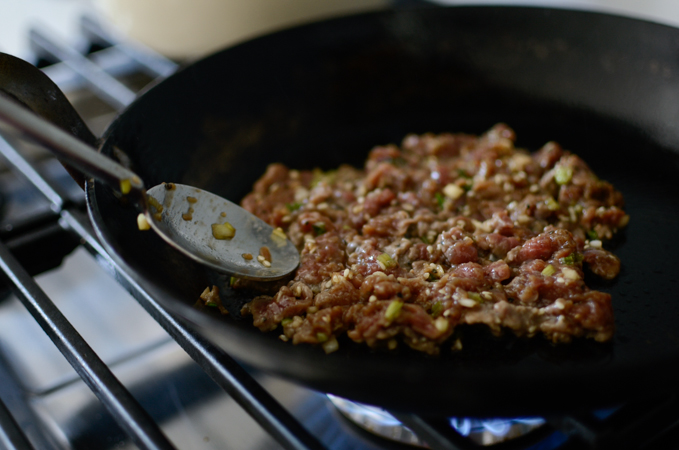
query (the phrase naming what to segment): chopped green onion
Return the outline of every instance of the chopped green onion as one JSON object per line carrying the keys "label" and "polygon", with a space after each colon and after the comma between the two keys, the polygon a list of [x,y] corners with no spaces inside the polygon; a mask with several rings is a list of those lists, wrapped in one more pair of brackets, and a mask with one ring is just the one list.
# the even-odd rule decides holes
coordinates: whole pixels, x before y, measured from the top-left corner
{"label": "chopped green onion", "polygon": [[120,188],[120,192],[125,195],[129,193],[131,190],[132,185],[129,179],[123,179],[119,181]]}
{"label": "chopped green onion", "polygon": [[440,302],[436,302],[432,307],[431,311],[431,315],[434,317],[438,317],[443,311],[444,307],[442,303]]}
{"label": "chopped green onion", "polygon": [[394,320],[400,314],[403,304],[403,302],[399,300],[393,300],[389,305],[385,313],[385,318],[390,321]]}
{"label": "chopped green onion", "polygon": [[313,233],[317,236],[324,234],[326,231],[326,226],[324,222],[317,222],[312,225]]}
{"label": "chopped green onion", "polygon": [[295,202],[287,204],[286,203],[286,208],[291,212],[293,212],[301,208],[302,204],[301,202]]}
{"label": "chopped green onion", "polygon": [[556,269],[550,264],[549,264],[541,272],[543,276],[550,276],[556,273]]}
{"label": "chopped green onion", "polygon": [[443,209],[445,200],[445,196],[440,192],[436,192],[435,195],[435,199],[438,205],[441,209]]}
{"label": "chopped green onion", "polygon": [[560,185],[564,185],[570,182],[572,178],[573,172],[572,168],[568,167],[562,167],[564,166],[556,168],[555,173],[555,179],[556,183]]}
{"label": "chopped green onion", "polygon": [[464,178],[470,179],[472,177],[463,169],[458,169],[457,172],[459,177]]}
{"label": "chopped green onion", "polygon": [[237,282],[237,278],[233,276],[231,276],[230,279],[229,285],[232,286]]}
{"label": "chopped green onion", "polygon": [[583,255],[579,253],[575,252],[570,255],[566,257],[560,258],[559,262],[563,264],[570,265],[572,265],[581,262],[583,259]]}
{"label": "chopped green onion", "polygon": [[312,173],[312,179],[310,185],[311,188],[315,187],[318,183],[323,182],[330,184],[334,181],[336,174],[336,170],[332,170],[325,172],[318,168],[315,168]]}
{"label": "chopped green onion", "polygon": [[218,305],[216,302],[212,301],[208,301],[207,303],[206,301],[206,306],[215,307],[219,306]]}
{"label": "chopped green onion", "polygon": [[483,299],[479,293],[473,292],[468,292],[467,294],[468,298],[469,298],[473,300],[478,303],[483,303]]}
{"label": "chopped green onion", "polygon": [[292,322],[292,318],[285,318],[281,320],[281,325],[284,326]]}
{"label": "chopped green onion", "polygon": [[316,332],[316,337],[319,343],[322,343],[327,341],[328,340],[328,336],[327,334],[322,332],[318,332],[317,334]]}
{"label": "chopped green onion", "polygon": [[377,260],[379,264],[382,269],[390,269],[394,268],[398,266],[398,264],[389,254],[385,253],[378,255]]}
{"label": "chopped green onion", "polygon": [[587,236],[590,240],[598,240],[599,238],[598,233],[594,230],[590,230],[586,232]]}
{"label": "chopped green onion", "polygon": [[559,204],[553,197],[549,197],[545,202],[546,205],[549,211],[556,211],[560,209],[560,205]]}
{"label": "chopped green onion", "polygon": [[318,168],[314,168],[312,172],[312,178],[310,183],[310,187],[312,188],[314,187],[322,180],[323,176],[323,172],[322,170]]}
{"label": "chopped green onion", "polygon": [[236,230],[229,222],[224,222],[226,223],[220,224],[215,223],[211,225],[213,235],[215,239],[222,240],[230,240],[235,236]]}
{"label": "chopped green onion", "polygon": [[431,243],[426,236],[419,236],[419,237],[422,241],[424,243],[428,245],[431,244]]}

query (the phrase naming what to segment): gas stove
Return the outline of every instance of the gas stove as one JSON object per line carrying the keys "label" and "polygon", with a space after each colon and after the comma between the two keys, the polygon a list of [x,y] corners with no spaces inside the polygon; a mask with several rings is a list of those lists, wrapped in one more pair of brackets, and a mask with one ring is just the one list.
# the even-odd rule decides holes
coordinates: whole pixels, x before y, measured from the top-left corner
{"label": "gas stove", "polygon": [[[7,448],[70,449],[128,448],[233,449],[410,449],[414,448],[451,449],[546,449],[671,448],[679,442],[679,399],[672,397],[646,400],[605,410],[572,412],[524,418],[464,418],[430,417],[389,411],[312,391],[241,365],[160,306],[108,257],[91,230],[86,214],[83,194],[56,160],[37,147],[14,146],[0,138],[0,149],[7,166],[0,174],[2,213],[0,220],[0,256],[3,273],[0,316],[0,440]],[[65,92],[96,135],[101,133],[121,108],[133,100],[136,92],[153,79],[171,74],[178,65],[139,46],[119,42],[93,18],[84,15],[79,24],[85,47],[72,49],[43,29],[30,30],[30,44],[38,57],[35,61]]]}

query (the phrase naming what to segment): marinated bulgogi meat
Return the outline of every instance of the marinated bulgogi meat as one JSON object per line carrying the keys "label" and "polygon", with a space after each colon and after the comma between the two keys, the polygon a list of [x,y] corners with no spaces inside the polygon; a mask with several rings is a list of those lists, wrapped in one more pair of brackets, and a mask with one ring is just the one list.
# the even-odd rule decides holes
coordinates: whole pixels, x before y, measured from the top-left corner
{"label": "marinated bulgogi meat", "polygon": [[[301,263],[293,279],[272,295],[260,295],[244,306],[242,312],[253,317],[254,325],[264,331],[280,333],[280,339],[297,344],[320,344],[327,353],[337,349],[340,334],[374,348],[394,349],[401,343],[429,354],[438,354],[443,343],[459,350],[462,344],[453,331],[462,324],[484,324],[497,335],[508,329],[517,335],[529,337],[541,334],[557,344],[581,337],[610,341],[615,329],[610,294],[589,289],[584,283],[584,268],[605,279],[617,277],[621,262],[602,245],[628,223],[622,196],[611,184],[597,178],[582,159],[551,141],[534,153],[514,147],[515,133],[506,125],[500,123],[481,136],[463,134],[409,135],[400,144],[372,148],[362,170],[344,165],[333,171],[299,171],[273,163],[242,202],[243,207],[285,232],[301,251]],[[247,282],[237,279],[233,288],[249,287]]]}

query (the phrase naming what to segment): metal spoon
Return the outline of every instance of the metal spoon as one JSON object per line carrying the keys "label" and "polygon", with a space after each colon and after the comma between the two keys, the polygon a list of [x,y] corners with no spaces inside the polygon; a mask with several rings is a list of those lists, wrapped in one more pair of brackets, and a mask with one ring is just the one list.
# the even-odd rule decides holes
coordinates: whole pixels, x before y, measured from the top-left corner
{"label": "metal spoon", "polygon": [[[239,206],[212,193],[190,186],[165,182],[146,191],[143,181],[138,175],[22,106],[5,94],[0,92],[0,119],[17,131],[48,148],[56,155],[82,172],[103,182],[133,200],[141,212],[138,221],[142,229],[147,225],[168,243],[190,258],[214,270],[240,277],[255,280],[273,280],[282,278],[293,271],[299,264],[299,253],[282,231],[277,230]],[[231,236],[231,227],[235,233]]]}

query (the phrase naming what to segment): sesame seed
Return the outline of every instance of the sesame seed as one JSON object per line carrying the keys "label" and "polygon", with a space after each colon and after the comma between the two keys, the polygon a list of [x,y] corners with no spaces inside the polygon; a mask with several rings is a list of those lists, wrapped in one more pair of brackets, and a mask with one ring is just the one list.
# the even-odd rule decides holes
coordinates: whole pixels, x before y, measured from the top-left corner
{"label": "sesame seed", "polygon": [[460,298],[458,301],[459,304],[467,308],[472,308],[477,306],[477,302],[474,301],[474,300],[467,298]]}
{"label": "sesame seed", "polygon": [[525,224],[531,221],[531,217],[527,215],[523,214],[521,214],[517,217],[517,222],[518,220],[519,224]]}
{"label": "sesame seed", "polygon": [[288,238],[282,228],[278,227],[272,232],[272,236],[274,236],[280,238],[284,240]]}
{"label": "sesame seed", "polygon": [[578,280],[580,277],[577,271],[573,269],[567,267],[563,267],[562,269],[562,273],[564,277],[564,278],[572,280]]}
{"label": "sesame seed", "polygon": [[460,187],[452,183],[447,185],[443,188],[443,192],[445,196],[451,199],[455,200],[457,199],[464,194],[464,190]]}
{"label": "sesame seed", "polygon": [[449,326],[449,324],[448,320],[441,316],[439,316],[434,322],[434,324],[438,331],[443,332],[441,333],[446,332]]}

